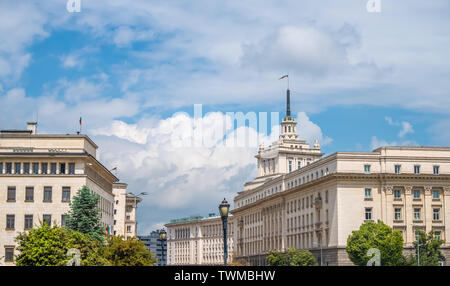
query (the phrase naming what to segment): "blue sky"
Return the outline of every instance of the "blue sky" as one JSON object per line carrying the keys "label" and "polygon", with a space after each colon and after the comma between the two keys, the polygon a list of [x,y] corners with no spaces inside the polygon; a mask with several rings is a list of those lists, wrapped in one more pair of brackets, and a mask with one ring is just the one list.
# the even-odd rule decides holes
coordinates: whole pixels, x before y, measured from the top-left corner
{"label": "blue sky", "polygon": [[[65,0],[33,1],[0,1],[0,128],[23,128],[26,121],[39,117],[39,132],[68,133],[77,131],[78,117],[84,116],[83,130],[100,145],[99,158],[106,166],[118,166],[121,180],[129,183],[130,192],[150,191],[139,211],[140,233],[147,233],[171,219],[194,214],[204,215],[215,211],[223,196],[229,199],[256,175],[254,155],[258,147],[224,148],[218,144],[196,148],[171,146],[170,136],[183,134],[191,130],[186,123],[193,119],[193,104],[203,104],[203,113],[212,112],[203,120],[206,133],[226,118],[225,112],[279,112],[284,115],[286,82],[277,79],[289,72],[293,114],[298,117],[300,137],[311,142],[318,138],[325,154],[341,151],[369,151],[381,145],[430,145],[447,146],[450,139],[450,36],[449,1],[403,1],[381,0],[381,13],[367,13],[365,1],[234,1],[81,1],[81,13],[67,13]],[[175,115],[184,111],[189,116]]]}

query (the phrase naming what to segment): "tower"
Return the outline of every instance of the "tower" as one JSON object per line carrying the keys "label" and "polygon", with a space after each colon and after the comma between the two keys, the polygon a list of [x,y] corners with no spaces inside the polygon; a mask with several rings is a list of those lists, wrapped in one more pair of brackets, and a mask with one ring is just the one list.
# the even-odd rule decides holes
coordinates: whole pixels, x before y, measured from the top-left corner
{"label": "tower", "polygon": [[296,131],[296,127],[297,123],[294,118],[291,117],[290,104],[290,91],[291,90],[287,89],[286,94],[286,116],[282,119],[281,128],[281,132],[280,139],[298,139],[298,135]]}

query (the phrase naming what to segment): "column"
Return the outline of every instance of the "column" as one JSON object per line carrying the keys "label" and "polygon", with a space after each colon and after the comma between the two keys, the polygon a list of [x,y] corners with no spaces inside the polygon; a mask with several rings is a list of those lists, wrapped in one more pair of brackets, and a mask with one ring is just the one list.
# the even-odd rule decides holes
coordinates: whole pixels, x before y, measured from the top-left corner
{"label": "column", "polygon": [[405,194],[405,203],[404,220],[406,228],[405,231],[406,231],[405,236],[405,243],[408,245],[414,241],[414,236],[412,224],[413,222],[413,217],[412,196],[412,186],[404,186]]}
{"label": "column", "polygon": [[443,216],[443,220],[445,228],[444,231],[444,237],[443,239],[447,242],[443,245],[449,245],[450,243],[449,238],[450,240],[450,227],[448,227],[446,223],[450,221],[450,186],[444,186],[443,189]]}
{"label": "column", "polygon": [[432,222],[433,216],[431,204],[432,204],[431,189],[433,188],[430,186],[425,186],[424,189],[424,209],[423,213],[424,217],[423,220],[425,224],[425,232],[428,233],[432,228]]}
{"label": "column", "polygon": [[281,218],[281,250],[283,253],[286,249],[287,242],[286,239],[287,232],[286,213],[286,201],[284,197],[280,206],[279,212],[281,212],[280,216]]}

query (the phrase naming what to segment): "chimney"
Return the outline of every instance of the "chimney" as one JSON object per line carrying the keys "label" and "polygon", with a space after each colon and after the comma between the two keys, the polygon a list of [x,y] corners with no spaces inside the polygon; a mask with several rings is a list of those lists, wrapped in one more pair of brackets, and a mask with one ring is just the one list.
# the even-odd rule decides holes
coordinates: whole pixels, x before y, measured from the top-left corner
{"label": "chimney", "polygon": [[37,128],[37,122],[27,122],[27,130],[31,131],[31,133],[32,135],[36,134]]}

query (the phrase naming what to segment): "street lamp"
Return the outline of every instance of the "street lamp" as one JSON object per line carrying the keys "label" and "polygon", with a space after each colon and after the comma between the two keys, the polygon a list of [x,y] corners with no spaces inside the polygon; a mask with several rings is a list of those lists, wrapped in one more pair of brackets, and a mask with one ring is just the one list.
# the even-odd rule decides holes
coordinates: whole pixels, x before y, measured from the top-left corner
{"label": "street lamp", "polygon": [[164,242],[166,239],[166,231],[163,229],[161,229],[159,233],[159,237],[161,241],[162,247],[161,266],[165,265],[164,264]]}
{"label": "street lamp", "polygon": [[223,225],[224,248],[224,266],[227,266],[228,251],[227,246],[227,220],[229,212],[230,204],[226,201],[225,197],[224,199],[220,205],[219,206],[219,210]]}

